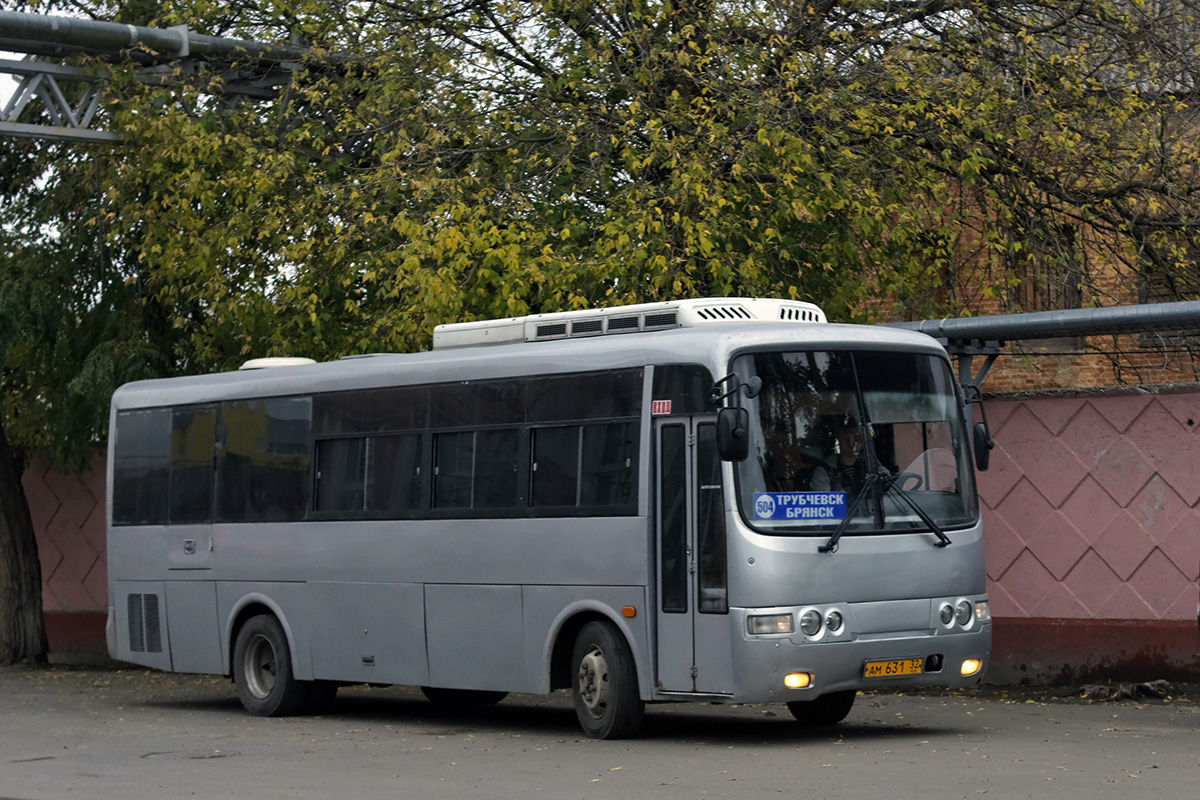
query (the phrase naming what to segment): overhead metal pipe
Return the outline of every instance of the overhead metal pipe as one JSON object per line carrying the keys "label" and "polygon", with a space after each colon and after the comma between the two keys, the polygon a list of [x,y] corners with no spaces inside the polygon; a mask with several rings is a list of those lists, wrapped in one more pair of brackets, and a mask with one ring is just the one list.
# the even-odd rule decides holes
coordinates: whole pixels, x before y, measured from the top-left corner
{"label": "overhead metal pipe", "polygon": [[1176,302],[1082,309],[1074,309],[991,316],[953,318],[884,324],[888,326],[922,332],[938,339],[952,342],[1032,339],[1140,333],[1158,331],[1200,330],[1200,301]]}
{"label": "overhead metal pipe", "polygon": [[27,52],[33,50],[42,55],[65,55],[76,51],[100,55],[143,50],[152,53],[162,60],[196,57],[235,61],[247,59],[270,60],[293,60],[301,57],[303,50],[297,47],[209,36],[195,33],[182,26],[171,28],[154,28],[66,17],[6,11],[0,11],[0,50]]}

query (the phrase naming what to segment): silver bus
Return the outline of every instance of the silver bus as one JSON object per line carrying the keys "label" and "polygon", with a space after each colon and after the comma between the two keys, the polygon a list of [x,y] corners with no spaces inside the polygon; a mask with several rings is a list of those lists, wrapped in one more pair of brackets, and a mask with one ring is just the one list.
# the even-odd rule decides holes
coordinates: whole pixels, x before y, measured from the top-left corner
{"label": "silver bus", "polygon": [[108,648],[114,658],[168,671],[231,675],[245,709],[255,715],[287,715],[327,706],[340,686],[360,683],[418,685],[434,703],[496,703],[509,692],[544,693],[569,688],[582,729],[597,738],[634,735],[647,702],[782,703],[804,725],[832,724],[846,717],[858,691],[889,686],[973,686],[986,669],[991,637],[981,528],[961,392],[943,349],[928,336],[885,328],[829,324],[817,306],[787,300],[716,298],[438,326],[431,352],[354,357],[125,384],[112,399],[108,471]]}

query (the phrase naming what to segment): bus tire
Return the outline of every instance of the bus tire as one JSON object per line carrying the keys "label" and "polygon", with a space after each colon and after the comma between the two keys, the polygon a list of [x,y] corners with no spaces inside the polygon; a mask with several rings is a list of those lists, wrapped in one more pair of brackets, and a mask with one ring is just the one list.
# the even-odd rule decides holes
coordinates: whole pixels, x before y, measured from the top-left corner
{"label": "bus tire", "polygon": [[500,702],[507,697],[508,692],[498,691],[458,689],[452,689],[422,686],[421,691],[428,700],[434,704],[453,707],[467,707],[489,705]]}
{"label": "bus tire", "polygon": [[282,626],[274,616],[265,614],[250,618],[240,629],[235,643],[233,665],[234,678],[242,704],[250,714],[257,716],[288,716],[298,713],[306,704],[312,687],[311,683],[296,680],[293,673],[291,655]]}
{"label": "bus tire", "polygon": [[573,650],[573,694],[576,713],[585,734],[597,739],[620,739],[634,735],[640,726],[644,711],[644,702],[639,696],[635,666],[630,648],[621,634],[610,622],[593,621],[584,625],[577,636]]}
{"label": "bus tire", "polygon": [[857,692],[853,690],[845,690],[822,695],[811,701],[793,701],[787,703],[788,709],[797,721],[810,726],[823,726],[838,724],[847,717],[855,701]]}

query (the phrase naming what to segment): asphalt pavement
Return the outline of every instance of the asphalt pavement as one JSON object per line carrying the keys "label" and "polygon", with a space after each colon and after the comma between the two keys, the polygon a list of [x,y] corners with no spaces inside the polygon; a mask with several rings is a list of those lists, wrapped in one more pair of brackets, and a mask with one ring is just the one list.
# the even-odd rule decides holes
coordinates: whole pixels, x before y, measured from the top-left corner
{"label": "asphalt pavement", "polygon": [[641,737],[623,741],[592,741],[579,732],[568,694],[514,695],[494,706],[456,711],[431,705],[415,688],[343,688],[334,710],[321,716],[266,720],[245,715],[228,680],[131,669],[61,667],[0,668],[0,800],[41,800],[48,798],[175,798],[206,796],[261,798],[592,798],[610,800],[790,797],[913,800],[928,798],[1193,798],[1200,783],[1200,691],[1195,685],[1167,686],[1159,699],[1115,690],[1116,699],[1084,699],[1080,688],[996,689],[954,693],[862,693],[844,724],[811,731],[795,723],[783,706],[682,704],[649,706]]}

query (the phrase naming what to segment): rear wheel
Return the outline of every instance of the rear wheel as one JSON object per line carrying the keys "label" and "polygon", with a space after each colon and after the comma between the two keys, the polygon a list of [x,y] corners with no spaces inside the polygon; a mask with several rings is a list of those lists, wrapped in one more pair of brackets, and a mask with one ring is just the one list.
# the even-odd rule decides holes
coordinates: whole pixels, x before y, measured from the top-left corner
{"label": "rear wheel", "polygon": [[581,630],[576,640],[573,651],[574,682],[573,686],[574,704],[577,716],[584,731],[590,737],[604,739],[626,738],[636,733],[643,718],[644,704],[638,692],[635,668],[631,652],[624,638],[614,626],[606,622],[588,622]]}
{"label": "rear wheel", "polygon": [[290,650],[282,626],[273,615],[259,615],[248,620],[239,632],[235,643],[233,665],[234,678],[241,701],[248,712],[256,716],[287,716],[299,712],[308,700],[313,685],[294,679]]}
{"label": "rear wheel", "polygon": [[796,720],[806,725],[821,726],[837,724],[844,720],[849,713],[855,701],[857,691],[847,690],[822,695],[811,701],[795,701],[787,703],[787,707]]}
{"label": "rear wheel", "polygon": [[421,687],[421,691],[429,701],[439,705],[464,707],[488,705],[500,702],[507,696],[507,692],[499,691],[455,689],[450,689],[434,687]]}

